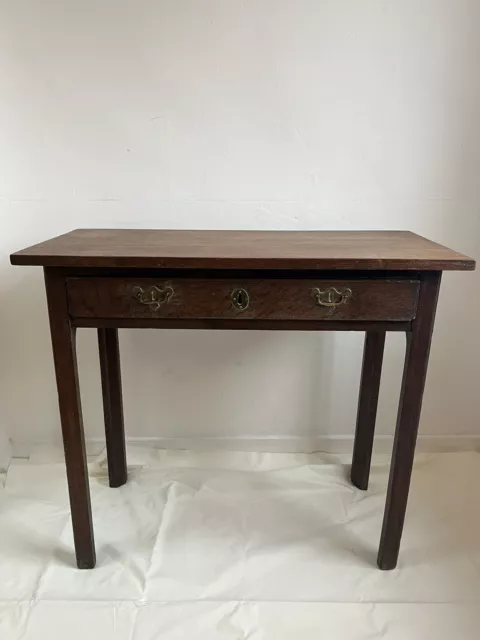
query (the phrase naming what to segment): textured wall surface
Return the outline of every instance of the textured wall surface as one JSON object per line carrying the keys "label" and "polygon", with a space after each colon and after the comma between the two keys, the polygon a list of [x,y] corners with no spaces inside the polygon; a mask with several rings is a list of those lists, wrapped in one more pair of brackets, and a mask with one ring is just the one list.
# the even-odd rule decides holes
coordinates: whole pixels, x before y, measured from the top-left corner
{"label": "textured wall surface", "polygon": [[[480,4],[474,0],[294,0],[86,0],[82,2],[2,0],[0,10],[0,428],[17,442],[50,441],[58,437],[57,406],[41,270],[9,266],[9,252],[76,227],[130,227],[300,229],[410,229],[476,257],[480,255],[479,179],[480,47]],[[130,436],[208,436],[294,438],[321,435],[352,435],[363,341],[361,334],[295,334],[122,331],[121,342],[127,429]],[[475,273],[445,275],[422,420],[423,434],[476,435],[480,413],[479,276]],[[102,435],[98,363],[94,331],[79,331],[79,360],[87,436]],[[404,347],[401,335],[388,337],[378,432],[392,433]]]}

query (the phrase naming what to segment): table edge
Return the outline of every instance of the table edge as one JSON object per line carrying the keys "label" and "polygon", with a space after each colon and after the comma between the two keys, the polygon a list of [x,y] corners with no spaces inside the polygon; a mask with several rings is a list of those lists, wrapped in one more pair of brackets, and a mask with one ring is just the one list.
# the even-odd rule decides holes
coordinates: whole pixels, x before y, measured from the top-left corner
{"label": "table edge", "polygon": [[316,260],[309,258],[242,258],[176,257],[156,258],[144,256],[133,257],[91,256],[50,256],[30,255],[20,252],[10,255],[10,263],[15,266],[34,266],[68,268],[110,268],[195,269],[255,269],[262,270],[271,269],[381,271],[387,270],[410,271],[474,271],[477,263],[467,256],[449,260],[431,260],[396,258],[390,259],[355,259],[321,258]]}

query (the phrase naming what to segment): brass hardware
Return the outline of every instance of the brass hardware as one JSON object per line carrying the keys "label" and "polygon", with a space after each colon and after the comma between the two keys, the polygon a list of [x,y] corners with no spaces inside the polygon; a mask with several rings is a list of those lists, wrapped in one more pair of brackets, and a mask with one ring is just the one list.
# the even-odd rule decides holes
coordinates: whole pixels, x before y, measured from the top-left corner
{"label": "brass hardware", "polygon": [[231,296],[231,300],[234,307],[236,309],[243,312],[243,311],[247,310],[250,305],[250,297],[248,293],[245,289],[241,288],[237,288],[232,292]]}
{"label": "brass hardware", "polygon": [[174,289],[168,285],[163,288],[161,288],[154,285],[147,288],[146,290],[139,286],[133,287],[132,293],[134,298],[138,300],[141,304],[150,306],[154,311],[158,311],[159,308],[170,301],[174,294]]}
{"label": "brass hardware", "polygon": [[335,287],[330,287],[324,290],[317,288],[312,289],[312,295],[315,299],[318,305],[329,307],[336,307],[342,304],[346,304],[352,295],[352,291],[350,288],[346,288],[342,291],[337,290]]}

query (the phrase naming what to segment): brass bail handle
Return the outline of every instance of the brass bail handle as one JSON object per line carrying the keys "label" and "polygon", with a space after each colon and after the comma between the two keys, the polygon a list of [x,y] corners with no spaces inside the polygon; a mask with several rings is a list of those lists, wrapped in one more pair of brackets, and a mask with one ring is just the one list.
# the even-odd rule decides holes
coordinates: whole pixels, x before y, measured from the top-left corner
{"label": "brass bail handle", "polygon": [[345,288],[344,290],[340,291],[334,287],[330,287],[324,290],[317,288],[312,289],[312,294],[318,305],[328,307],[336,307],[342,304],[346,304],[352,296],[352,290],[349,288]]}
{"label": "brass bail handle", "polygon": [[132,287],[132,296],[142,304],[148,306],[155,311],[156,311],[163,305],[168,303],[172,298],[174,294],[174,289],[169,285],[162,288],[154,285],[145,289],[139,286]]}

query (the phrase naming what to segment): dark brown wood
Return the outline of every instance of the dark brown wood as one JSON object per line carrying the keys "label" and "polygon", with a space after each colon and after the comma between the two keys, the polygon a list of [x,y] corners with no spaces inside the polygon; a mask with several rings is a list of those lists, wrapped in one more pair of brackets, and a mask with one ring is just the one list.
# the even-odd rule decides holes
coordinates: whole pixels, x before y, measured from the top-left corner
{"label": "dark brown wood", "polygon": [[122,391],[118,332],[117,328],[98,328],[99,355],[100,361],[106,439],[109,480],[110,487],[119,487],[127,482],[127,472]]}
{"label": "dark brown wood", "polygon": [[[67,278],[70,314],[77,318],[139,318],[228,319],[297,320],[347,321],[408,321],[415,317],[419,283],[415,280],[300,280],[279,280],[195,279],[98,278]],[[321,306],[314,295],[319,291],[348,292],[349,298],[336,306]],[[248,298],[248,307],[243,310],[236,309],[231,295],[236,291],[243,291]],[[153,293],[162,303],[148,304]],[[164,292],[171,292],[169,299],[163,300]],[[140,292],[144,302],[137,297]]]}
{"label": "dark brown wood", "polygon": [[413,323],[411,332],[407,333],[407,344],[405,364],[390,474],[386,505],[378,557],[378,566],[385,571],[395,568],[397,563],[406,510],[424,389],[441,276],[438,271],[424,274],[420,289],[417,317]]}
{"label": "dark brown wood", "polygon": [[97,229],[79,229],[11,255],[12,264],[84,268],[95,267],[226,269],[261,269],[408,270],[472,270],[476,264],[470,258],[412,233],[404,231],[212,231]]}
{"label": "dark brown wood", "polygon": [[[98,327],[110,485],[119,486],[127,480],[119,352],[117,329],[121,327],[145,328],[273,330],[354,330],[367,332],[351,475],[354,485],[366,489],[368,482],[386,330],[407,331],[408,343],[387,499],[378,559],[381,570],[396,567],[406,508],[441,271],[447,269],[474,269],[474,260],[408,232],[300,232],[116,230],[78,230],[12,255],[12,263],[44,266],[76,551],[78,567],[91,568],[96,563],[83,429],[76,367],[75,327]],[[319,305],[314,294],[314,288],[331,291],[321,302],[342,302],[334,306]],[[246,289],[242,295],[232,300],[232,289]],[[168,287],[172,289],[160,304],[156,304]]]}
{"label": "dark brown wood", "polygon": [[418,280],[422,272],[413,270],[402,271],[396,270],[350,270],[286,269],[240,269],[232,268],[228,269],[156,268],[137,268],[113,267],[98,268],[78,267],[58,267],[58,271],[68,278],[77,277],[108,277],[129,278],[133,276],[137,278],[172,279],[230,279],[255,280],[259,278],[265,280],[307,280],[320,278],[324,280],[357,280],[361,279],[386,280]]}
{"label": "dark brown wood", "polygon": [[357,419],[351,474],[352,483],[360,489],[366,490],[368,486],[378,402],[385,341],[385,331],[368,331],[366,335],[365,341]]}
{"label": "dark brown wood", "polygon": [[411,323],[407,322],[319,321],[291,320],[279,320],[273,321],[269,320],[235,319],[164,319],[160,318],[142,319],[129,318],[125,319],[117,318],[72,318],[72,325],[78,328],[123,328],[146,329],[207,330],[244,330],[293,331],[359,331],[363,332],[370,331],[409,331]]}
{"label": "dark brown wood", "polygon": [[81,570],[95,567],[95,551],[87,467],[82,416],[79,392],[75,344],[75,330],[70,324],[68,312],[65,279],[53,269],[45,269],[45,280],[54,360],[67,473],[77,565]]}

